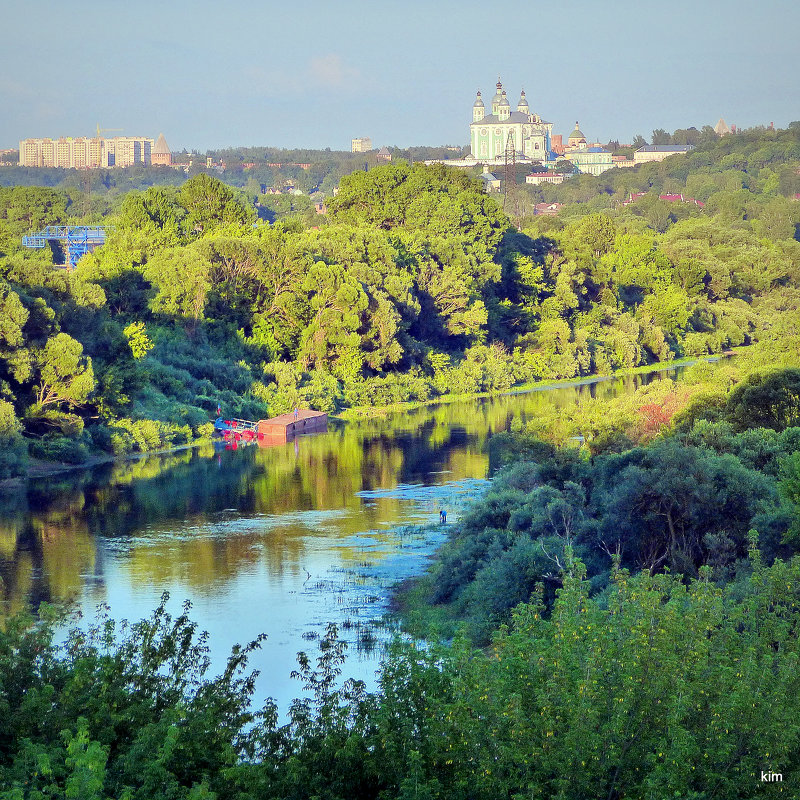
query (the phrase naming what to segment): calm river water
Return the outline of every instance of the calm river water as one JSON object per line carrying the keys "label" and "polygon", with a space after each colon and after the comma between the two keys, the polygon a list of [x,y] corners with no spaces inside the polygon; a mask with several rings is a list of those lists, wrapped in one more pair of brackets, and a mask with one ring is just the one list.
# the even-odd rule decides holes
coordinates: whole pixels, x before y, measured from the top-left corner
{"label": "calm river water", "polygon": [[368,624],[385,612],[390,585],[421,570],[444,534],[438,524],[424,532],[398,531],[399,526],[437,523],[440,507],[448,509],[448,524],[457,519],[459,506],[484,489],[492,470],[486,446],[490,435],[509,428],[514,418],[529,419],[547,407],[563,407],[589,396],[611,396],[631,391],[644,380],[658,380],[667,372],[472,401],[440,405],[348,425],[270,448],[251,446],[234,450],[212,445],[115,464],[29,483],[26,489],[0,495],[0,568],[3,614],[43,600],[74,602],[89,624],[99,604],[108,604],[115,619],[137,620],[150,614],[164,591],[170,592],[170,609],[177,611],[188,597],[200,629],[209,631],[214,667],[220,669],[232,645],[249,641],[264,631],[269,637],[250,664],[261,671],[255,700],[274,696],[283,711],[301,687],[289,677],[299,649],[317,655],[317,639],[328,621],[336,622],[350,645],[345,673],[374,685],[384,633]]}

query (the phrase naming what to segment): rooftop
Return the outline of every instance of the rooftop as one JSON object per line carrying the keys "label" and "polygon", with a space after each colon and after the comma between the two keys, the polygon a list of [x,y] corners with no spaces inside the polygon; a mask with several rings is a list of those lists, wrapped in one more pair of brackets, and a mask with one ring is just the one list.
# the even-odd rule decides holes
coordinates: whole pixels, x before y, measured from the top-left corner
{"label": "rooftop", "polygon": [[645,145],[637,150],[636,152],[686,152],[695,148],[691,145]]}
{"label": "rooftop", "polygon": [[163,133],[160,133],[151,151],[151,154],[169,154],[170,152],[166,141]]}
{"label": "rooftop", "polygon": [[518,111],[514,111],[509,114],[507,118],[502,120],[496,115],[492,114],[486,115],[482,120],[474,121],[470,125],[483,125],[499,123],[500,124],[511,122],[517,122],[529,124],[548,124],[543,121],[534,123],[529,120],[531,115]]}

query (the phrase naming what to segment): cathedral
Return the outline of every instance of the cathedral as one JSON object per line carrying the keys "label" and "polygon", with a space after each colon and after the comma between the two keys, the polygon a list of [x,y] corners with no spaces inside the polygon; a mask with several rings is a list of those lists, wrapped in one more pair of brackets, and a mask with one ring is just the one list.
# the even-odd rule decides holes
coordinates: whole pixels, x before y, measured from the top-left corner
{"label": "cathedral", "polygon": [[473,108],[473,120],[470,126],[471,156],[479,162],[494,162],[503,159],[508,145],[514,148],[516,160],[528,160],[545,162],[550,158],[552,123],[543,121],[539,115],[531,111],[523,89],[516,110],[512,111],[501,82],[498,78],[496,91],[491,103],[491,113],[487,115],[485,106],[479,90]]}

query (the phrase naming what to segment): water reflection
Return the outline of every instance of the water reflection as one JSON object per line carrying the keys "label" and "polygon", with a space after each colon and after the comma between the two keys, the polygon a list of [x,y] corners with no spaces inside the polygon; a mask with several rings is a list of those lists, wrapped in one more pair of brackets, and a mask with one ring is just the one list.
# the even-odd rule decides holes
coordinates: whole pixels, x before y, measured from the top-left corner
{"label": "water reflection", "polygon": [[[0,572],[4,614],[43,601],[76,601],[88,614],[97,603],[110,603],[114,616],[134,619],[149,614],[163,590],[170,590],[177,606],[186,596],[193,601],[199,626],[209,631],[218,653],[265,630],[270,637],[260,665],[265,673],[264,693],[288,700],[297,690],[287,682],[296,651],[313,645],[314,635],[332,618],[344,624],[354,642],[370,643],[372,634],[364,622],[381,610],[389,584],[420,569],[441,534],[411,536],[396,533],[399,524],[437,521],[439,508],[447,504],[450,520],[457,500],[475,494],[491,471],[485,442],[493,433],[508,429],[514,417],[526,420],[590,396],[609,396],[632,391],[643,378],[629,377],[592,384],[431,407],[351,424],[271,448],[246,447],[233,450],[211,445],[119,463],[30,483],[24,492],[9,493],[0,500]],[[374,657],[365,659],[362,678],[375,670]]]}

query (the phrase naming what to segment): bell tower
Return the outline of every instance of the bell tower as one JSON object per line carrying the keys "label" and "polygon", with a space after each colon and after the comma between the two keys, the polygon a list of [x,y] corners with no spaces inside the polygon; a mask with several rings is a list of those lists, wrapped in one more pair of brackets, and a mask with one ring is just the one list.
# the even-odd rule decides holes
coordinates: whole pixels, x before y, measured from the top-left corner
{"label": "bell tower", "polygon": [[481,93],[479,90],[477,93],[476,99],[473,105],[473,122],[478,122],[484,119],[485,115],[485,107],[481,97]]}

